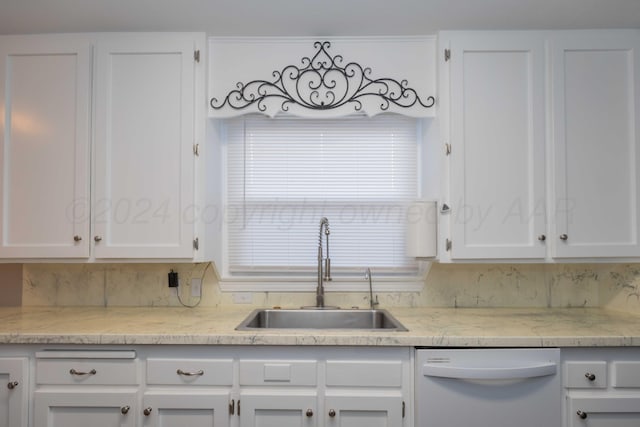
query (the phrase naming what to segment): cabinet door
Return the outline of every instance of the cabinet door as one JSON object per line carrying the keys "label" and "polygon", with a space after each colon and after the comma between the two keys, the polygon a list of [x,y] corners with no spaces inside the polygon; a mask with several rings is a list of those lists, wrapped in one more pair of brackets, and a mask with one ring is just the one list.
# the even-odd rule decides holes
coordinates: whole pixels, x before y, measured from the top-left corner
{"label": "cabinet door", "polygon": [[623,257],[640,255],[639,186],[638,165],[640,161],[640,92],[638,88],[640,71],[640,44],[637,35],[611,34],[606,33],[568,34],[554,36],[552,43],[553,93],[553,140],[555,156],[554,174],[555,190],[552,209],[555,219],[552,229],[553,257]]}
{"label": "cabinet door", "polygon": [[3,115],[0,120],[0,258],[57,258],[89,256],[89,190],[90,68],[91,47],[87,41],[72,37],[40,36],[0,37],[0,110]]}
{"label": "cabinet door", "polygon": [[195,74],[197,65],[194,59],[195,39],[193,35],[157,34],[120,37],[111,37],[98,43],[96,48],[95,187],[93,203],[95,258],[193,258],[194,224],[183,217],[194,201],[194,148]]}
{"label": "cabinet door", "polygon": [[116,389],[83,391],[67,391],[59,389],[47,391],[36,391],[34,399],[34,427],[85,427],[89,426],[112,427],[135,427],[138,414],[136,402],[138,401],[135,390],[120,390]]}
{"label": "cabinet door", "polygon": [[27,376],[28,362],[26,358],[0,358],[0,426],[23,427],[27,427],[28,413],[28,380]]}
{"label": "cabinet door", "polygon": [[150,392],[145,394],[143,398],[143,404],[144,426],[151,427],[227,427],[230,423],[230,395],[229,391],[186,392],[182,390],[176,390],[171,392]]}
{"label": "cabinet door", "polygon": [[451,257],[457,259],[502,258],[544,258],[546,253],[544,242],[545,226],[544,177],[545,133],[545,89],[544,42],[541,36],[518,33],[502,35],[488,34],[462,34],[451,37],[450,74],[451,111],[450,197]]}
{"label": "cabinet door", "polygon": [[326,426],[347,427],[399,427],[403,425],[403,402],[401,396],[390,393],[386,395],[355,395],[327,396],[325,400],[325,408]]}
{"label": "cabinet door", "polygon": [[640,396],[621,395],[614,397],[568,397],[568,427],[637,427],[640,423]]}
{"label": "cabinet door", "polygon": [[276,391],[263,390],[252,392],[242,392],[239,405],[240,427],[312,427],[318,425],[317,400],[316,391]]}

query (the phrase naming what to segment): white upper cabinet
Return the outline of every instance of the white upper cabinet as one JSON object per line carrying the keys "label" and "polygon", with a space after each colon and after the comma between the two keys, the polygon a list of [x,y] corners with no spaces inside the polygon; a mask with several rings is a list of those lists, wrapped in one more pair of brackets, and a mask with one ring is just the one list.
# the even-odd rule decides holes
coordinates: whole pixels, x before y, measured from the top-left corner
{"label": "white upper cabinet", "polygon": [[0,38],[0,201],[0,258],[89,258],[90,209],[89,202],[90,177],[89,172],[91,56],[91,45],[88,39],[78,36],[14,36]]}
{"label": "white upper cabinet", "polygon": [[450,198],[446,203],[452,208],[447,214],[450,226],[451,259],[503,258],[545,258],[545,242],[538,237],[545,234],[544,174],[545,122],[545,61],[544,38],[536,33],[504,33],[471,33],[443,34],[440,44],[451,49],[445,67],[449,67],[450,79],[448,90],[450,97]]}
{"label": "white upper cabinet", "polygon": [[192,34],[178,35],[155,34],[105,38],[96,45],[95,166],[94,209],[93,213],[94,227],[95,258],[192,258],[194,254],[194,224],[185,218],[186,210],[194,204],[194,165],[195,123],[196,95],[195,91],[196,67],[200,66],[193,57],[197,42]]}
{"label": "white upper cabinet", "polygon": [[195,218],[188,216],[195,205],[196,145],[203,139],[206,96],[204,92],[204,65],[194,53],[205,46],[205,35],[193,33],[46,35],[0,37],[0,97],[2,116],[0,138],[0,216],[0,258],[27,259],[196,259],[199,253],[194,250]]}
{"label": "white upper cabinet", "polygon": [[553,219],[551,236],[553,257],[640,257],[639,200],[639,185],[638,166],[640,162],[640,35],[636,32],[555,33],[551,41],[552,79],[552,100],[553,190],[550,200]]}
{"label": "white upper cabinet", "polygon": [[560,31],[554,32],[445,33],[440,41],[442,49],[450,48],[450,59],[441,65],[443,92],[450,95],[442,103],[445,119],[443,136],[452,144],[448,159],[449,185],[445,202],[451,209],[441,215],[445,234],[440,247],[450,239],[450,252],[440,253],[443,260],[511,259],[516,260],[622,259],[640,257],[639,198],[640,87],[639,33],[635,31]]}

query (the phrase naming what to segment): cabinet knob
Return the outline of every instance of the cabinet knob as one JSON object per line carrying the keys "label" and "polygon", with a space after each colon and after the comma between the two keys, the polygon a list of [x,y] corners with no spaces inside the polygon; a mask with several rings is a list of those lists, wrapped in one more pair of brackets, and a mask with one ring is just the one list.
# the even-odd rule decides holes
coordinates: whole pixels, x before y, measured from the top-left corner
{"label": "cabinet knob", "polygon": [[74,239],[75,242],[80,242],[82,239],[82,237],[78,235],[75,235],[73,239]]}
{"label": "cabinet knob", "polygon": [[328,413],[329,416],[333,418],[334,416],[335,418],[336,412],[334,409],[330,409]]}
{"label": "cabinet knob", "polygon": [[594,381],[596,379],[596,375],[592,373],[586,373],[585,376],[589,381]]}
{"label": "cabinet knob", "polygon": [[130,406],[125,406],[121,407],[121,413],[124,415],[128,414],[129,410],[130,410]]}
{"label": "cabinet knob", "polygon": [[94,237],[94,241],[96,242],[100,242],[102,239],[102,237],[97,235]]}
{"label": "cabinet knob", "polygon": [[143,410],[143,414],[146,416],[149,416],[151,414],[152,410],[152,408],[150,407],[148,407]]}
{"label": "cabinet knob", "polygon": [[17,381],[12,381],[14,382],[9,382],[7,386],[9,390],[12,390],[16,388],[19,384],[19,382]]}
{"label": "cabinet knob", "polygon": [[584,420],[585,419],[587,418],[587,413],[580,410],[578,410],[577,413],[576,413],[579,418]]}
{"label": "cabinet knob", "polygon": [[313,410],[311,409],[307,409],[306,412],[306,416],[308,417],[312,417],[313,415]]}
{"label": "cabinet knob", "polygon": [[546,240],[546,235],[542,234],[538,236],[538,240],[543,242],[544,241]]}
{"label": "cabinet knob", "polygon": [[566,234],[562,234],[559,236],[560,240],[565,241],[568,239],[568,235]]}

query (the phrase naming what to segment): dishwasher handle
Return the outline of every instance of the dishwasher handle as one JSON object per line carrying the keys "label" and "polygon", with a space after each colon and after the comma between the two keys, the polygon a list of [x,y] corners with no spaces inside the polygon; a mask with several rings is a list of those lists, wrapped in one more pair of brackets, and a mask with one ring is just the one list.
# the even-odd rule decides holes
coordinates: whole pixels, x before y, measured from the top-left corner
{"label": "dishwasher handle", "polygon": [[531,378],[555,375],[557,371],[556,363],[549,362],[529,365],[509,367],[476,367],[454,366],[441,363],[425,363],[422,370],[423,376],[470,380],[498,380],[521,379]]}

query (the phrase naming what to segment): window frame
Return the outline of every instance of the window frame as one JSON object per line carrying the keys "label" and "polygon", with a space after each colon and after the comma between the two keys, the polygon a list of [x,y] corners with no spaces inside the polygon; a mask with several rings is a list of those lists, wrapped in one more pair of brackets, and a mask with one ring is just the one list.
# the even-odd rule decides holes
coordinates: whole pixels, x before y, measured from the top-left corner
{"label": "window frame", "polygon": [[[224,220],[218,227],[219,246],[215,259],[221,292],[314,292],[317,285],[317,272],[302,273],[296,269],[275,271],[271,273],[260,272],[253,274],[247,272],[243,274],[230,272],[227,251],[229,243],[229,231]],[[374,286],[376,291],[391,292],[420,292],[424,287],[426,277],[432,265],[431,260],[422,260],[418,259],[416,273],[398,274],[377,274],[373,269]],[[426,146],[427,134],[433,133],[429,130],[425,132],[425,127],[430,127],[433,122],[432,118],[416,118],[417,148],[417,192],[416,199],[420,199],[424,193],[426,175],[425,168],[427,152],[434,154]],[[364,281],[364,272],[368,265],[362,265],[362,271],[342,272],[333,276],[333,280],[324,284],[326,292],[361,292],[368,291],[368,281]],[[224,128],[227,121],[234,118],[214,119],[219,148],[217,152],[219,169],[219,194],[221,206],[225,206],[228,200],[227,187],[228,166],[227,161],[227,145],[224,140]]]}

